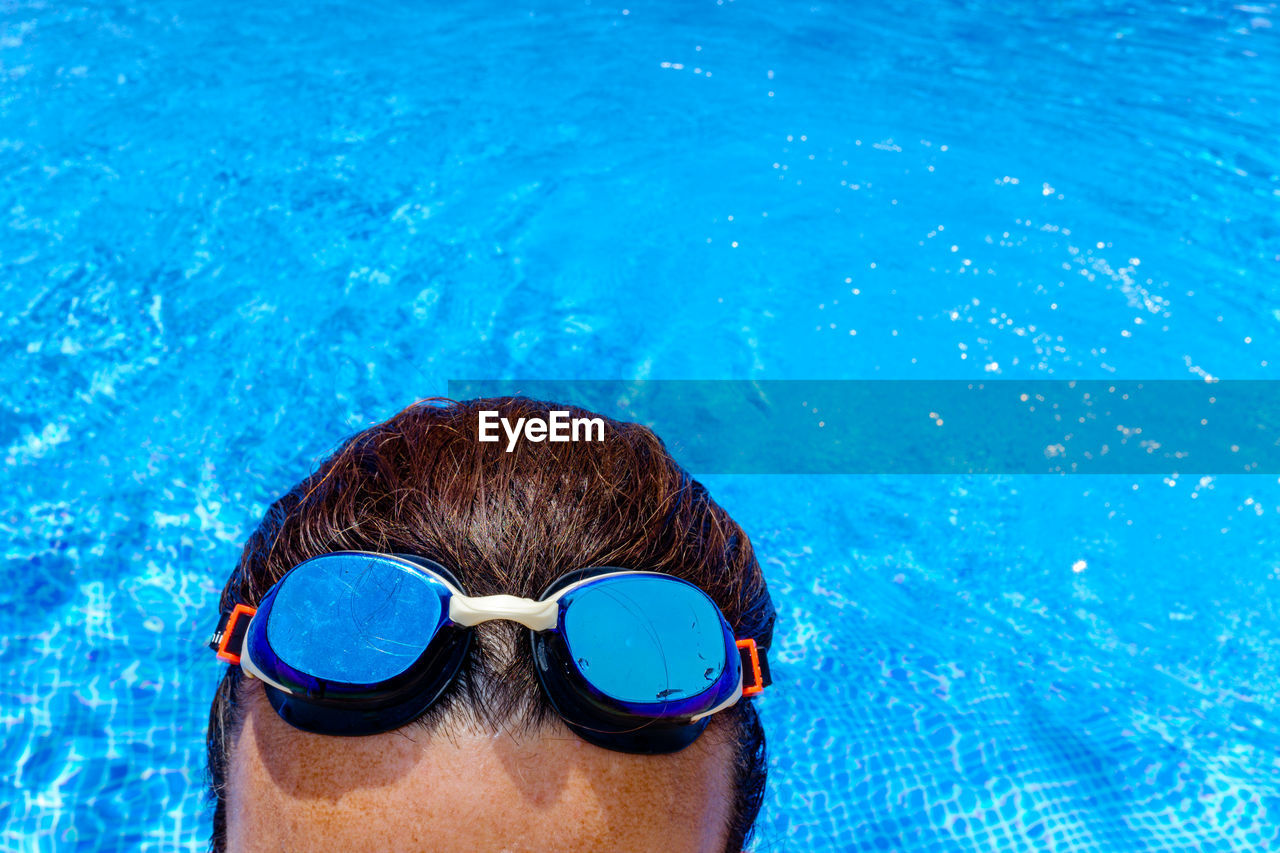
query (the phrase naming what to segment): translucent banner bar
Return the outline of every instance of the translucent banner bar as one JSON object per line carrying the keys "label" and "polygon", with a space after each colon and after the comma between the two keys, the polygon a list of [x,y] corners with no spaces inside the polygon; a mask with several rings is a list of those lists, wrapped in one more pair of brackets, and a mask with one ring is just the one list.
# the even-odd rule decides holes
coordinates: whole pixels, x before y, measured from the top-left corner
{"label": "translucent banner bar", "polygon": [[516,395],[582,407],[612,418],[645,424],[654,430],[686,469],[706,474],[1280,474],[1280,381],[1006,380],[996,381],[660,380],[450,380],[448,393],[454,400]]}

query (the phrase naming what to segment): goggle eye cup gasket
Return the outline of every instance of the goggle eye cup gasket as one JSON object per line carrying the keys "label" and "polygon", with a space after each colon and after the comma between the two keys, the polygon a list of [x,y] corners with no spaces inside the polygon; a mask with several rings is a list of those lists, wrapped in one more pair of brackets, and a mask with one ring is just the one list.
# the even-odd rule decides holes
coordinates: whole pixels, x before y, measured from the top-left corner
{"label": "goggle eye cup gasket", "polygon": [[[605,569],[595,578],[578,578],[560,594],[570,600],[561,608],[556,630],[532,634],[535,665],[548,697],[572,730],[590,742],[631,752],[669,752],[685,747],[706,727],[708,716],[735,703],[744,694],[738,644],[718,607],[701,589],[681,579],[666,574]],[[699,688],[696,674],[686,671],[683,682],[688,689],[669,692],[685,694],[647,700],[618,698],[590,679],[580,667],[565,625],[575,603],[584,608],[582,597],[608,588],[612,581],[619,600],[625,600],[624,608],[647,597],[651,609],[657,597],[658,580],[673,604],[683,595],[688,603],[702,608],[701,619],[714,621],[720,663],[710,669],[720,670],[712,682]],[[625,582],[631,582],[634,594],[637,586],[649,585],[648,595],[627,596],[619,589]],[[696,635],[707,630],[694,625],[694,635],[675,644],[696,653]],[[618,675],[634,676],[623,660],[624,672],[615,674],[613,690],[619,690]],[[666,661],[667,648],[650,648],[639,653],[658,654]],[[622,624],[628,614],[604,613]],[[638,679],[652,683],[653,673]],[[626,649],[618,648],[617,657],[627,655]]]}
{"label": "goggle eye cup gasket", "polygon": [[[452,683],[465,659],[473,633],[447,624],[447,605],[457,582],[448,570],[434,564],[425,565],[419,559],[393,558],[361,552],[335,552],[300,564],[275,583],[263,598],[248,629],[241,656],[242,669],[263,681],[269,702],[281,717],[299,729],[321,734],[359,736],[394,730],[422,715]],[[274,604],[287,583],[304,579],[307,573],[321,569],[341,571],[334,561],[353,558],[401,572],[411,572],[418,583],[425,579],[438,598],[439,612],[445,614],[438,619],[436,630],[418,658],[390,678],[379,681],[353,682],[322,678],[289,664],[271,644],[270,637]]]}

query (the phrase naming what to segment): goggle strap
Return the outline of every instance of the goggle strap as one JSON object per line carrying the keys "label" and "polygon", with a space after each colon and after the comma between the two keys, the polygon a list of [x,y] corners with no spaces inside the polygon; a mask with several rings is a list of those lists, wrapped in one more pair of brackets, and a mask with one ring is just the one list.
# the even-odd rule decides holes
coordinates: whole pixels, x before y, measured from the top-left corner
{"label": "goggle strap", "polygon": [[743,686],[742,697],[749,697],[760,693],[772,683],[767,657],[767,649],[757,646],[755,639],[736,639],[736,643],[740,656],[743,675]]}
{"label": "goggle strap", "polygon": [[209,647],[217,652],[217,658],[234,665],[239,665],[244,640],[252,617],[257,609],[243,604],[237,604],[232,611],[222,616],[217,628],[208,643]]}

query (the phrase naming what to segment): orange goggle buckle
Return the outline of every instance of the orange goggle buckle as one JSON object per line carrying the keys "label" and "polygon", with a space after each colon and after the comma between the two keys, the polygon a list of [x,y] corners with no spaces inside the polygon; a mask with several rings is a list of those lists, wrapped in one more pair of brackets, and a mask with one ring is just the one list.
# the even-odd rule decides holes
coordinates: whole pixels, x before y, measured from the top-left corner
{"label": "orange goggle buckle", "polygon": [[238,603],[224,619],[209,642],[209,646],[217,651],[217,658],[237,666],[241,658],[240,653],[251,618],[256,612],[256,608]]}
{"label": "orange goggle buckle", "polygon": [[[766,658],[762,654],[753,638],[735,640],[740,654],[744,675],[742,697],[750,697],[761,693],[771,682]],[[750,675],[750,683],[747,682]]]}

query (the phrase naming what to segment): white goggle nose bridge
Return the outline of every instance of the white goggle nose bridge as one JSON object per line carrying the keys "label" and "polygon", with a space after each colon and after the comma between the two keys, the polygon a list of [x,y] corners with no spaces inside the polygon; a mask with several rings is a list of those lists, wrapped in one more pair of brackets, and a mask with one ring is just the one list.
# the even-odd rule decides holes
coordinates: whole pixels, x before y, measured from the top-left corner
{"label": "white goggle nose bridge", "polygon": [[534,631],[547,631],[557,626],[558,600],[538,601],[507,595],[497,595],[474,598],[455,594],[450,597],[449,608],[449,620],[458,625],[469,627],[488,621],[499,620],[509,620],[517,622]]}
{"label": "white goggle nose bridge", "polygon": [[470,597],[463,594],[444,579],[436,575],[436,579],[450,590],[449,618],[453,623],[465,627],[471,627],[486,621],[503,620],[514,621],[534,631],[544,631],[554,629],[557,623],[560,598],[581,585],[611,577],[644,575],[659,573],[626,571],[602,574],[580,580],[558,591],[548,599],[541,601],[503,594],[479,597]]}

